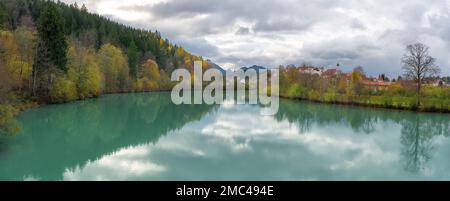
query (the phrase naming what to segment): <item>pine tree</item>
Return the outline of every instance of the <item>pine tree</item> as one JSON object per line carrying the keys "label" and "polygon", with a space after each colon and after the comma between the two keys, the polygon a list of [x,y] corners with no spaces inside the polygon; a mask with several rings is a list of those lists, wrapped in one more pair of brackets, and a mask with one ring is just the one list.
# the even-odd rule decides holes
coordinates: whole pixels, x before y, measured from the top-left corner
{"label": "pine tree", "polygon": [[3,2],[0,2],[0,29],[4,29],[6,25],[7,17],[5,5],[4,6]]}
{"label": "pine tree", "polygon": [[130,43],[128,50],[128,59],[130,74],[131,78],[135,79],[136,78],[137,78],[138,67],[139,53],[135,43],[133,39]]}
{"label": "pine tree", "polygon": [[40,16],[38,22],[38,27],[39,37],[42,42],[41,44],[46,46],[49,50],[49,56],[52,63],[59,69],[65,72],[68,70],[66,65],[67,61],[67,49],[68,45],[65,37],[64,26],[64,19],[58,9],[55,5],[50,3],[45,7]]}
{"label": "pine tree", "polygon": [[67,66],[67,44],[64,31],[64,20],[57,7],[51,3],[47,3],[44,8],[38,20],[38,31],[39,41],[37,49],[36,60],[33,69],[33,94],[40,96],[47,96],[51,88],[56,76],[59,72],[66,73],[68,69]]}
{"label": "pine tree", "polygon": [[81,8],[81,10],[83,13],[87,13],[88,11],[87,7],[86,7],[84,3]]}

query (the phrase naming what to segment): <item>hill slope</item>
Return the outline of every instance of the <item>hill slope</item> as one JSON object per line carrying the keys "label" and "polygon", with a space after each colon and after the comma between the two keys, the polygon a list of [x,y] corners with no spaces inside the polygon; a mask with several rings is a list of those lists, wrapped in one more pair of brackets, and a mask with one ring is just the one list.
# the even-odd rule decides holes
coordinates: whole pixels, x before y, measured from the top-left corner
{"label": "hill slope", "polygon": [[23,106],[31,102],[50,103],[57,103],[96,97],[105,93],[169,90],[172,86],[169,76],[174,69],[181,68],[193,70],[193,61],[202,60],[205,66],[210,67],[208,62],[163,38],[159,32],[136,29],[110,20],[100,15],[89,13],[85,6],[69,5],[59,2],[40,0],[0,0],[0,133],[7,133],[15,129],[12,119]]}

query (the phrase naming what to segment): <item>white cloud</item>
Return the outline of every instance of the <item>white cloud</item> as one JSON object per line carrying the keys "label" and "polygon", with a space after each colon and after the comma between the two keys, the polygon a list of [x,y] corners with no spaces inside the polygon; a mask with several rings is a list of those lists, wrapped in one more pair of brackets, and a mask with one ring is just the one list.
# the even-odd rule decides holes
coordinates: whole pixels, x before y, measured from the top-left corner
{"label": "white cloud", "polygon": [[150,175],[160,173],[166,171],[166,167],[146,160],[141,160],[150,154],[149,149],[145,146],[132,147],[124,148],[114,153],[105,156],[95,161],[90,161],[82,167],[78,166],[70,169],[66,169],[63,175],[64,180],[123,180],[133,178],[138,178],[146,175]]}
{"label": "white cloud", "polygon": [[[450,47],[449,1],[435,0],[392,1],[388,0],[375,1],[371,0],[319,0],[315,1],[299,0],[284,0],[280,1],[260,0],[239,1],[235,0],[175,0],[79,0],[79,4],[86,3],[90,11],[111,17],[133,26],[161,31],[163,35],[176,42],[197,54],[201,54],[220,64],[228,66],[246,66],[256,64],[272,67],[281,64],[298,64],[305,61],[319,65],[332,66],[339,62],[349,69],[358,65],[364,66],[367,72],[373,74],[386,73],[393,76],[401,73],[400,59],[407,44],[417,42],[428,43],[444,74],[450,74]],[[64,0],[72,4],[76,0]]]}

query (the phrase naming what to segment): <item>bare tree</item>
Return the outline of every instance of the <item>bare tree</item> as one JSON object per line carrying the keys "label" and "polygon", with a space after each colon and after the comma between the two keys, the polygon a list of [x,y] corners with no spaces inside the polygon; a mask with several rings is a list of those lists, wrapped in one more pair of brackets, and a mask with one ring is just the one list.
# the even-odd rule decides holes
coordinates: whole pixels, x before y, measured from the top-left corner
{"label": "bare tree", "polygon": [[408,45],[406,49],[406,53],[404,55],[402,59],[402,63],[404,64],[403,69],[406,77],[414,81],[417,85],[416,89],[417,97],[417,106],[420,106],[422,85],[425,78],[433,76],[439,74],[440,70],[436,63],[436,59],[429,55],[429,47],[421,43],[415,43],[417,44]]}

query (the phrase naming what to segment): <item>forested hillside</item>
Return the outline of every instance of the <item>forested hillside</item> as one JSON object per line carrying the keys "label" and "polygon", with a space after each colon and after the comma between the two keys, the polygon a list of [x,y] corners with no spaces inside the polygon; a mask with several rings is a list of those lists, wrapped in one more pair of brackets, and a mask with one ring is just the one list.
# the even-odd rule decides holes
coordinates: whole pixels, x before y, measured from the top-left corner
{"label": "forested hillside", "polygon": [[[202,58],[191,54],[182,48],[164,39],[158,31],[153,32],[125,26],[98,15],[89,13],[84,5],[69,5],[59,2],[40,0],[0,0],[0,133],[7,133],[12,130],[11,119],[20,109],[31,102],[46,103],[56,103],[95,97],[105,93],[168,90],[171,86],[169,75],[175,68],[185,68],[193,70],[193,60],[203,60]],[[204,61],[205,68],[209,62]]]}

